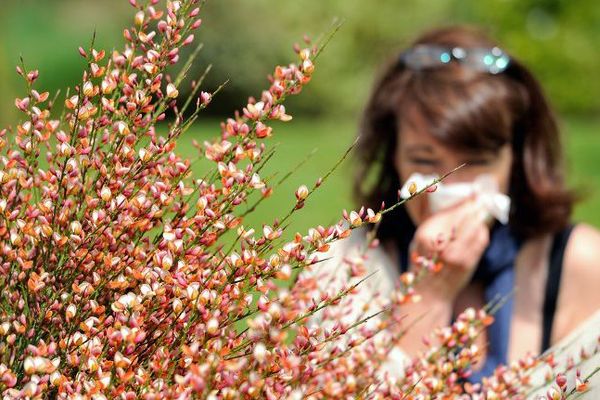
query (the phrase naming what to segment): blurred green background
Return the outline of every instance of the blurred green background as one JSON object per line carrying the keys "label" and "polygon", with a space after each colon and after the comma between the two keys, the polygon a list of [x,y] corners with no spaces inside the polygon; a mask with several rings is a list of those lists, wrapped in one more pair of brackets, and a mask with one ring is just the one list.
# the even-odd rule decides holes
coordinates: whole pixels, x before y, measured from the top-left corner
{"label": "blurred green background", "polygon": [[[190,140],[202,140],[219,135],[218,120],[244,104],[248,95],[258,95],[268,84],[265,78],[275,64],[286,63],[293,58],[292,44],[301,41],[305,33],[314,38],[329,30],[335,16],[345,23],[319,60],[313,81],[301,96],[291,99],[286,106],[294,116],[292,123],[276,125],[274,140],[280,147],[267,172],[283,175],[315,148],[320,150],[276,192],[275,196],[250,219],[250,223],[258,224],[284,214],[294,203],[294,189],[303,182],[310,186],[319,176],[324,175],[353,141],[358,117],[378,66],[427,28],[441,25],[468,23],[485,27],[506,49],[529,65],[542,83],[551,101],[561,116],[570,182],[587,193],[586,200],[577,207],[575,218],[600,226],[599,188],[600,184],[600,116],[600,81],[596,75],[600,69],[600,23],[600,5],[594,0],[418,0],[363,2],[340,0],[301,2],[208,0],[203,11],[204,22],[196,37],[205,45],[190,77],[198,77],[209,63],[214,66],[205,84],[208,91],[228,79],[228,85],[216,98],[202,120],[182,138],[178,150],[185,155],[197,157]],[[109,50],[122,46],[122,29],[130,24],[134,12],[126,0],[2,0],[0,25],[0,126],[13,125],[18,117],[13,102],[14,97],[21,94],[24,86],[13,71],[21,54],[28,68],[39,68],[41,75],[38,87],[54,92],[79,81],[82,61],[76,50],[79,45],[88,46],[95,29],[97,47]],[[303,229],[311,225],[330,223],[339,217],[341,209],[354,207],[350,194],[352,167],[350,160],[341,167],[302,212],[292,228]]]}

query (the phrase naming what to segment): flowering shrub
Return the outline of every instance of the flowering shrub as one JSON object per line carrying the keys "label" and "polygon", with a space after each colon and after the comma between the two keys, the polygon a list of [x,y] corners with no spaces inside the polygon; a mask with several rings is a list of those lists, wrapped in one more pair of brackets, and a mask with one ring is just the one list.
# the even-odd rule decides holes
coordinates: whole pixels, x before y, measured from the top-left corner
{"label": "flowering shrub", "polygon": [[[298,63],[277,67],[270,78],[270,87],[222,125],[220,139],[197,146],[214,167],[201,177],[191,176],[191,162],[176,155],[177,138],[188,129],[215,93],[200,91],[200,81],[193,85],[191,97],[178,103],[179,89],[187,68],[173,80],[165,70],[179,61],[180,48],[192,44],[195,30],[201,25],[199,0],[167,1],[163,10],[155,0],[143,5],[130,0],[136,11],[133,27],[125,30],[126,48],[108,55],[101,49],[78,49],[86,64],[81,83],[66,97],[64,114],[55,116],[49,94],[33,88],[39,72],[17,68],[27,85],[27,95],[14,101],[25,117],[14,131],[1,130],[0,217],[0,391],[4,398],[182,399],[191,398],[445,398],[465,396],[476,398],[518,398],[528,383],[528,371],[542,360],[531,358],[499,370],[481,385],[462,384],[480,353],[473,339],[492,319],[485,311],[466,310],[451,327],[437,331],[427,353],[410,363],[401,378],[382,371],[389,351],[397,345],[405,329],[398,307],[417,298],[412,285],[440,267],[428,260],[416,260],[421,269],[402,276],[396,294],[381,310],[348,320],[343,317],[361,283],[365,281],[364,256],[346,262],[351,281],[334,292],[319,289],[315,273],[331,244],[365,223],[376,223],[391,209],[352,211],[334,226],[314,228],[286,243],[282,237],[286,222],[327,178],[319,179],[311,189],[301,185],[288,215],[257,232],[243,225],[244,216],[271,194],[273,187],[259,173],[272,154],[263,141],[272,135],[271,121],[290,121],[283,103],[287,96],[298,94],[311,79],[320,46],[297,49]],[[567,389],[563,374],[557,376],[554,392],[563,397]],[[317,316],[330,324],[314,325]],[[582,377],[576,389],[586,389]],[[233,231],[233,241],[224,235]],[[165,124],[168,112],[174,117]]]}

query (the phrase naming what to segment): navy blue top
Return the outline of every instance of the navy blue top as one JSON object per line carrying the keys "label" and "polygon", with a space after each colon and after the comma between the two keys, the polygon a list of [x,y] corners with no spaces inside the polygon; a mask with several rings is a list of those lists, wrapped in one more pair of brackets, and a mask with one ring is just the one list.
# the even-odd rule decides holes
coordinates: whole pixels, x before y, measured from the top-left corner
{"label": "navy blue top", "polygon": [[[483,366],[479,371],[475,371],[466,379],[471,382],[480,382],[483,377],[490,376],[498,365],[507,363],[511,321],[513,312],[513,298],[512,293],[514,288],[515,270],[514,266],[517,255],[523,242],[514,234],[509,226],[496,223],[490,231],[490,242],[482,256],[472,280],[483,284],[485,303],[495,310],[494,315],[494,321],[487,331],[488,344],[487,355]],[[570,226],[555,236],[550,257],[549,269],[543,313],[543,327],[542,352],[549,348],[552,327],[558,294],[564,250],[573,227]],[[405,273],[408,269],[408,248],[414,232],[414,226],[411,234],[406,234],[399,238],[401,271]]]}

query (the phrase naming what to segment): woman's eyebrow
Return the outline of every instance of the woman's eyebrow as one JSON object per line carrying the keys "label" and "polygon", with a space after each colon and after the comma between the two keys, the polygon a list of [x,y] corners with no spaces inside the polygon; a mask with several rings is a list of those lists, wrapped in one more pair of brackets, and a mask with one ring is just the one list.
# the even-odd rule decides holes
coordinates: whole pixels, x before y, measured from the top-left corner
{"label": "woman's eyebrow", "polygon": [[406,146],[406,150],[409,152],[419,152],[434,153],[434,150],[432,146],[427,144],[410,144]]}
{"label": "woman's eyebrow", "polygon": [[478,157],[482,158],[491,157],[497,157],[500,151],[499,149],[480,149],[482,150],[465,151],[461,154],[465,157]]}

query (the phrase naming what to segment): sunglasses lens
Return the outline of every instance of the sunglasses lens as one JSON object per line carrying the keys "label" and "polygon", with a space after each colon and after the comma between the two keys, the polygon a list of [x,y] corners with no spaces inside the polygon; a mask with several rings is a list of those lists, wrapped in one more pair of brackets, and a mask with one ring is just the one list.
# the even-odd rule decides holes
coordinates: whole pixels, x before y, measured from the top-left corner
{"label": "sunglasses lens", "polygon": [[416,47],[402,55],[403,62],[410,68],[417,69],[429,68],[437,65],[449,63],[452,59],[452,55],[450,51],[442,47],[428,46],[416,46]]}
{"label": "sunglasses lens", "polygon": [[498,48],[494,48],[490,50],[482,49],[474,49],[468,52],[464,62],[474,68],[481,71],[496,74],[502,72],[508,67],[509,61],[509,57]]}
{"label": "sunglasses lens", "polygon": [[435,46],[419,45],[402,54],[401,59],[406,66],[412,69],[418,70],[447,64],[453,61],[453,60],[471,68],[484,72],[495,74],[502,72],[508,67],[510,59],[502,50],[496,47],[489,49],[481,48],[465,49],[457,47],[451,49],[443,47]]}

